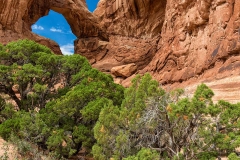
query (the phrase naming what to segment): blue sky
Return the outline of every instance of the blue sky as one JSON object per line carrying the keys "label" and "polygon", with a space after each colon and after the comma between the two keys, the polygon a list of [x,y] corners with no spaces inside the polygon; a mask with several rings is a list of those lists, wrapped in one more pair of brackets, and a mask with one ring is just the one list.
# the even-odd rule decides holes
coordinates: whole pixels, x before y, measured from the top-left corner
{"label": "blue sky", "polygon": [[[72,32],[70,27],[66,20],[62,15],[51,10],[47,16],[41,18],[33,25],[32,26],[32,31],[37,34],[41,36],[46,37],[53,40],[59,44],[61,50],[64,55],[69,55],[73,54],[74,50],[74,46],[73,43],[76,38],[76,37]],[[99,0],[86,0],[89,9],[92,13],[94,11],[96,7]]]}

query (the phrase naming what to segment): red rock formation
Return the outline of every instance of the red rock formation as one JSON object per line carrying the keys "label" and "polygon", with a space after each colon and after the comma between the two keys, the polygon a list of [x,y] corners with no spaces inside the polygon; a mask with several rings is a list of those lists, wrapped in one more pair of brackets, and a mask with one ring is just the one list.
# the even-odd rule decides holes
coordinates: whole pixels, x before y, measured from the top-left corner
{"label": "red rock formation", "polygon": [[[92,50],[90,49],[86,52],[77,49],[77,53],[84,55],[89,59],[93,66],[105,72],[110,72],[113,67],[131,64],[132,63],[136,64],[137,70],[140,70],[146,67],[150,62],[157,51],[157,46],[160,36],[162,27],[164,20],[167,0],[159,1],[155,0],[155,1],[146,0],[142,1],[134,0],[100,0],[97,8],[94,12],[94,15],[98,16],[98,19],[102,27],[106,29],[106,32],[109,36],[109,41],[103,45],[99,45],[95,43],[94,48],[99,48]],[[126,74],[130,76],[136,72],[129,72],[130,73]],[[76,48],[85,48],[81,46]],[[126,78],[125,75],[121,77]]]}
{"label": "red rock formation", "polygon": [[[167,6],[167,12],[161,34],[161,38],[158,44],[159,49],[152,61],[142,72],[151,72],[154,77],[163,84],[167,85],[172,84],[172,87],[181,86],[183,87],[201,82],[208,83],[212,82],[217,83],[216,85],[210,84],[216,90],[222,90],[222,94],[218,94],[217,97],[227,99],[239,99],[239,93],[234,92],[234,88],[238,90],[237,79],[239,79],[240,67],[240,1],[228,0],[212,0],[184,1],[186,3],[176,5],[173,0],[169,0]],[[231,81],[220,83],[221,79],[225,79],[227,78],[231,79]],[[229,91],[236,93],[230,97],[223,97],[229,95]],[[228,87],[223,87],[231,85],[231,91]]]}
{"label": "red rock formation", "polygon": [[[37,36],[31,32],[31,25],[35,23],[39,18],[47,14],[50,9],[62,13],[70,25],[73,32],[78,38],[75,42],[75,53],[81,54],[87,57],[93,66],[104,72],[112,73],[117,75],[116,81],[127,86],[135,73],[144,73],[149,72],[161,83],[168,87],[174,88],[176,87],[195,86],[195,84],[202,82],[207,82],[220,93],[226,92],[230,89],[237,88],[240,70],[240,0],[198,0],[194,1],[190,0],[100,0],[97,8],[93,14],[87,11],[85,0],[68,0],[64,1],[54,0],[3,0],[0,9],[0,42],[6,43],[12,40],[23,38],[30,38],[51,47],[57,53],[59,53],[59,48],[56,43],[42,37]],[[124,75],[118,74],[115,69],[121,70],[121,66],[128,66],[131,64],[135,64],[133,69],[124,70]],[[229,84],[236,87],[223,87]],[[214,81],[217,85],[213,85]]]}
{"label": "red rock formation", "polygon": [[102,25],[107,28],[107,32],[112,35],[120,35],[130,37],[134,37],[151,38],[161,33],[161,29],[164,21],[165,11],[167,0],[160,0],[162,1],[156,0],[100,0],[99,4],[97,8],[94,13],[96,15],[99,17]]}
{"label": "red rock formation", "polygon": [[[191,78],[203,76],[206,78],[222,78],[229,75],[230,71],[234,68],[239,69],[237,66],[239,60],[240,42],[239,44],[240,10],[240,1],[235,2],[232,0],[224,1],[226,0],[217,0],[213,1],[209,0],[187,1],[183,1],[186,3],[176,5],[173,0],[169,0],[167,6],[168,15],[166,13],[164,25],[162,29],[161,38],[158,44],[159,49],[155,56],[153,61],[145,68],[144,72],[148,71],[152,72],[157,79],[163,83],[172,83],[186,81]],[[211,74],[207,74],[210,69]],[[225,70],[228,73],[224,74]]]}
{"label": "red rock formation", "polygon": [[[99,16],[101,23],[106,29],[111,38],[106,48],[114,55],[114,59],[125,64],[130,63],[120,59],[126,59],[134,55],[134,61],[140,61],[140,57],[148,56],[144,50],[150,50],[145,46],[150,45],[152,49],[157,41],[157,46],[153,54],[155,55],[151,63],[140,72],[152,72],[154,76],[163,83],[171,83],[185,81],[193,77],[199,76],[219,63],[225,64],[229,56],[237,58],[239,51],[239,22],[240,3],[233,0],[199,0],[195,1],[185,0],[173,0],[157,1],[143,0],[145,1],[132,0],[128,1],[124,0],[101,0],[94,14]],[[129,50],[127,54],[124,54],[126,48],[131,48],[135,45],[138,45],[138,49]],[[147,39],[142,49],[139,45],[139,43]],[[222,72],[226,70],[227,66],[221,69],[217,72]],[[133,53],[137,50],[138,54]],[[147,61],[142,62],[146,65]],[[155,41],[151,40],[155,37]],[[131,43],[130,47],[126,47]],[[117,59],[117,57],[122,57]]]}
{"label": "red rock formation", "polygon": [[[92,61],[94,66],[104,71],[110,71],[112,67],[134,63],[138,66],[138,73],[142,73],[150,72],[158,81],[167,86],[176,87],[181,86],[183,87],[201,82],[218,82],[222,79],[231,77],[234,82],[232,85],[236,84],[240,71],[240,0],[199,0],[195,1],[187,0],[165,0],[161,1],[157,0],[145,0],[141,1],[137,0],[100,0],[98,7],[94,14],[98,16],[101,24],[109,35],[110,39],[108,43],[105,47],[107,50],[101,60],[96,59]],[[118,81],[125,84],[129,79]]]}
{"label": "red rock formation", "polygon": [[134,73],[136,72],[137,68],[136,64],[132,63],[131,64],[125,65],[114,67],[111,69],[111,73],[115,76],[118,77],[122,77],[126,78],[130,76]]}
{"label": "red rock formation", "polygon": [[85,37],[99,37],[103,39],[107,39],[107,37],[101,30],[95,17],[87,10],[85,0],[69,0],[65,1],[51,0],[1,0],[0,11],[0,43],[7,43],[11,41],[26,38],[34,40],[49,47],[57,54],[61,54],[58,44],[54,42],[49,39],[39,36],[31,32],[31,26],[40,18],[47,15],[50,9],[62,14],[68,22],[74,34],[78,37],[84,38]]}

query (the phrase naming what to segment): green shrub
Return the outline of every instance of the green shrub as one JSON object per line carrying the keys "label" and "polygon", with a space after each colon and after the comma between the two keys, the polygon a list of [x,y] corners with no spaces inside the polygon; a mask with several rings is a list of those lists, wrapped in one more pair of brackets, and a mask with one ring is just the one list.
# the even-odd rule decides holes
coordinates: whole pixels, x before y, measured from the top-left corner
{"label": "green shrub", "polygon": [[[0,59],[0,83],[2,87],[0,93],[6,94],[14,100],[20,110],[15,113],[7,107],[1,111],[2,115],[6,115],[6,120],[0,126],[0,135],[5,139],[9,139],[10,135],[14,134],[20,139],[26,139],[32,143],[38,144],[43,149],[48,149],[60,158],[63,157],[69,157],[83,148],[90,150],[95,142],[92,130],[99,116],[101,110],[110,100],[115,105],[120,105],[122,101],[124,88],[114,83],[112,77],[92,68],[87,59],[79,55],[65,56],[54,55],[51,50],[41,45],[29,40],[21,40],[16,42],[12,42],[5,46],[1,46]],[[22,98],[18,98],[13,90],[13,85],[17,90]],[[56,88],[57,85],[61,87]]]}
{"label": "green shrub", "polygon": [[231,153],[228,157],[229,160],[240,160],[240,156],[238,156],[234,153]]}
{"label": "green shrub", "polygon": [[[223,154],[227,155],[233,152],[235,148],[239,147],[240,125],[239,126],[240,111],[239,104],[231,104],[221,100],[217,104],[213,104],[212,98],[214,94],[205,84],[199,85],[192,98],[180,97],[183,92],[179,89],[169,93],[160,88],[157,82],[151,79],[150,75],[147,74],[142,77],[138,76],[132,81],[132,85],[125,92],[125,96],[121,108],[117,108],[111,103],[101,110],[99,118],[94,128],[94,135],[97,141],[93,148],[92,152],[95,159],[109,159],[113,157],[115,159],[122,159],[132,155],[136,155],[142,148],[155,149],[160,157],[160,159],[174,159],[178,160],[187,159],[214,159],[218,156]],[[132,156],[131,158],[136,158],[136,156]]]}
{"label": "green shrub", "polygon": [[160,158],[159,153],[157,151],[146,148],[142,148],[137,154],[136,156],[130,156],[126,158],[123,158],[123,160],[159,160]]}

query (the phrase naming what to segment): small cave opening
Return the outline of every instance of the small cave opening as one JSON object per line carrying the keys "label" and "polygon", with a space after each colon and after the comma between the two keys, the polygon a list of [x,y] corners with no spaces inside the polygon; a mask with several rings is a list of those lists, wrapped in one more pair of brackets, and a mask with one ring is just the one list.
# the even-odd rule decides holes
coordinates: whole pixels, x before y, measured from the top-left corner
{"label": "small cave opening", "polygon": [[31,26],[32,30],[34,33],[52,40],[59,44],[60,48],[61,51],[63,55],[70,55],[74,54],[74,41],[77,37],[73,34],[71,29],[68,23],[62,14],[60,14],[52,10],[50,10],[48,15],[40,18],[36,23]]}

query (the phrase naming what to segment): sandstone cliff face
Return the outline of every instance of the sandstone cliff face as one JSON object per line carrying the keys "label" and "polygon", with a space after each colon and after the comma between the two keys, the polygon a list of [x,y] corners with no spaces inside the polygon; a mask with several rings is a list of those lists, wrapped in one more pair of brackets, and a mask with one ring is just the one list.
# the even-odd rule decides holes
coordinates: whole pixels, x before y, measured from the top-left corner
{"label": "sandstone cliff face", "polygon": [[[240,71],[240,0],[198,0],[194,1],[188,0],[165,0],[161,1],[157,0],[128,0],[100,0],[98,7],[94,14],[98,16],[102,26],[106,28],[106,32],[109,34],[110,40],[106,46],[107,50],[104,58],[93,60],[93,66],[103,70],[109,71],[112,67],[134,63],[138,66],[138,73],[144,73],[149,72],[161,83],[166,86],[174,88],[179,86],[182,87],[201,82],[214,82],[231,77],[231,84],[236,90],[237,86],[236,84]],[[117,78],[119,83],[128,85],[129,80],[132,76],[126,80]],[[227,84],[225,80],[224,85],[218,84],[224,89]],[[107,65],[110,60],[111,64]],[[215,89],[219,88],[215,85]],[[229,90],[228,86],[225,90]]]}
{"label": "sandstone cliff face", "polygon": [[67,1],[59,0],[2,0],[0,7],[0,43],[7,43],[10,41],[26,38],[34,40],[49,47],[57,54],[61,54],[58,44],[48,39],[39,36],[31,32],[31,26],[40,18],[47,15],[50,9],[62,14],[68,22],[74,34],[78,37],[95,37],[99,36],[101,38],[107,39],[107,36],[104,35],[100,28],[96,19],[87,9],[86,5],[85,0],[65,0]]}
{"label": "sandstone cliff face", "polygon": [[[100,0],[97,8],[94,12],[94,15],[97,16],[101,26],[106,32],[109,37],[109,41],[100,41],[97,38],[95,41],[89,40],[78,40],[76,47],[76,53],[79,53],[85,56],[89,59],[93,66],[99,69],[104,72],[110,72],[113,67],[124,68],[124,66],[130,64],[134,64],[138,70],[145,68],[152,59],[155,54],[157,50],[157,46],[161,33],[161,31],[164,21],[167,0],[160,1],[154,0],[156,1],[148,0],[141,1],[135,0]],[[127,77],[124,76],[120,76],[120,74],[113,74],[119,83]],[[126,75],[134,74],[136,72],[131,72]]]}
{"label": "sandstone cliff face", "polygon": [[161,29],[164,22],[166,4],[168,0],[160,0],[162,1],[156,0],[100,0],[98,7],[95,11],[94,14],[99,17],[102,25],[106,28],[108,33],[112,35],[121,35],[123,36],[134,37],[151,38],[161,33]]}
{"label": "sandstone cliff face", "polygon": [[[142,0],[144,1],[132,0],[128,1],[124,0],[101,0],[94,14],[99,16],[99,20],[104,27],[111,38],[107,45],[108,49],[115,48],[108,54],[114,53],[114,57],[117,61],[121,61],[123,64],[130,63],[127,59],[134,59],[129,57],[134,56],[135,61],[149,55],[143,51],[155,48],[153,53],[154,57],[148,65],[140,73],[151,72],[156,78],[163,83],[172,83],[184,81],[194,77],[198,77],[212,68],[216,71],[215,74],[227,71],[238,64],[233,65],[232,62],[236,63],[238,59],[240,47],[239,40],[240,28],[240,2],[233,0],[199,0],[195,1],[187,0],[174,0],[158,1]],[[142,49],[139,45],[136,49],[131,49],[134,45],[138,45],[142,42],[144,42]],[[128,49],[128,54],[122,54]],[[150,44],[150,48],[146,47]],[[219,67],[218,71],[215,67]],[[133,53],[137,50],[138,53]]]}
{"label": "sandstone cliff face", "polygon": [[[202,82],[207,83],[215,89],[219,95],[230,95],[229,91],[235,94],[227,99],[233,99],[234,95],[239,95],[238,90],[240,67],[240,0],[198,0],[194,1],[190,0],[100,0],[97,8],[93,14],[87,10],[85,0],[2,0],[0,7],[0,43],[6,43],[13,40],[24,38],[29,38],[48,46],[57,53],[60,53],[59,46],[54,42],[42,37],[36,35],[31,32],[31,25],[35,23],[40,17],[47,15],[50,9],[63,14],[71,27],[73,32],[78,38],[75,42],[75,53],[81,54],[87,57],[92,65],[102,71],[113,75],[116,81],[126,86],[129,85],[130,79],[137,73],[143,74],[149,71],[160,83],[169,88],[184,87],[188,86],[192,89],[195,84]],[[218,99],[222,98],[217,95]]]}
{"label": "sandstone cliff face", "polygon": [[161,38],[158,44],[158,51],[155,56],[153,61],[146,67],[144,71],[150,71],[157,79],[163,83],[174,83],[188,80],[195,77],[198,78],[202,76],[206,78],[222,78],[231,74],[232,69],[239,70],[239,58],[240,45],[239,40],[240,14],[240,1],[228,0],[211,0],[185,1],[177,3],[173,0],[169,0],[167,6],[167,13],[165,17],[165,21],[162,29]]}
{"label": "sandstone cliff face", "polygon": [[174,87],[178,87],[191,86],[192,84],[201,82],[208,83],[216,91],[218,99],[225,99],[234,100],[239,99],[238,84],[240,69],[240,1],[228,0],[199,0],[195,2],[193,1],[177,1],[169,0],[167,6],[165,20],[162,30],[161,37],[158,44],[158,50],[155,56],[151,62],[142,72],[151,72],[154,77],[163,84]]}

